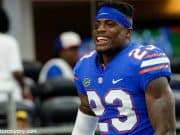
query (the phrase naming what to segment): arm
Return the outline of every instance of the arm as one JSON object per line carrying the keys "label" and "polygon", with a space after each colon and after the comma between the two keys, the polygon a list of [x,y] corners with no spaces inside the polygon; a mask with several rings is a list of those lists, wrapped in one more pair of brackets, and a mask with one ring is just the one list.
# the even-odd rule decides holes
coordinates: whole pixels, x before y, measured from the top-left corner
{"label": "arm", "polygon": [[13,74],[13,76],[18,83],[22,90],[24,90],[24,85],[25,87],[24,82],[23,77],[24,79],[24,77],[22,72],[20,71],[15,71],[11,74]]}
{"label": "arm", "polygon": [[88,97],[80,93],[78,93],[79,96],[81,101],[80,108],[79,106],[80,111],[88,115],[95,116],[94,111],[93,113],[89,105],[88,98]]}
{"label": "arm", "polygon": [[23,72],[21,71],[14,71],[12,72],[13,76],[21,88],[22,90],[22,95],[24,99],[28,99],[32,100],[33,98],[31,92],[28,88],[25,87],[24,76]]}
{"label": "arm", "polygon": [[94,135],[94,134],[98,120],[95,116],[93,112],[91,111],[88,100],[87,96],[84,95],[79,93],[78,95],[79,95],[81,102],[78,113],[76,119],[75,125],[73,131],[72,130],[72,135]]}
{"label": "arm", "polygon": [[171,89],[168,83],[168,80],[164,77],[162,77],[151,81],[146,90],[145,95],[147,106],[149,116],[153,127],[155,131],[155,135],[176,135],[175,120],[175,102],[173,94]]}

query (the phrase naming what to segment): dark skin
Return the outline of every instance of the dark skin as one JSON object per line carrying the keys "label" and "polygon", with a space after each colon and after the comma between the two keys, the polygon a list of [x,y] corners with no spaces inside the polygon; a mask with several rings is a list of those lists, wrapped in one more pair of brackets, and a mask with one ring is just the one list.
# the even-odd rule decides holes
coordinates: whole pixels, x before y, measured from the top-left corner
{"label": "dark skin", "polygon": [[155,131],[155,135],[174,135],[176,134],[175,117],[175,103],[173,94],[171,89],[168,83],[168,81],[165,77],[161,77],[152,81],[148,86],[146,90],[145,96],[147,105],[148,112],[153,128],[154,126]]}
{"label": "dark skin", "polygon": [[[153,127],[155,131],[155,135],[176,135],[175,120],[175,103],[173,94],[168,82],[168,80],[164,77],[160,77],[150,82],[145,91],[145,97],[147,105],[147,109],[150,120]],[[125,48],[128,43],[129,43],[132,32],[132,30],[126,28],[114,21],[105,19],[101,19],[97,21],[96,21],[95,25],[93,29],[93,36],[96,47],[97,52],[101,53],[103,64],[107,65],[123,48]],[[85,113],[91,115],[95,116],[94,114],[91,110],[89,104],[87,96],[83,95],[79,93],[79,96],[81,101],[80,110]],[[105,37],[104,39],[100,38],[98,37]]]}
{"label": "dark skin", "polygon": [[59,52],[59,57],[63,59],[69,63],[72,68],[74,68],[75,65],[79,58],[79,54],[78,47],[69,47],[71,48],[64,49]]}
{"label": "dark skin", "polygon": [[18,83],[22,90],[22,95],[24,99],[28,99],[32,100],[33,98],[29,89],[27,89],[29,90],[25,89],[24,76],[23,72],[21,71],[15,71],[11,74],[13,74],[13,76]]}

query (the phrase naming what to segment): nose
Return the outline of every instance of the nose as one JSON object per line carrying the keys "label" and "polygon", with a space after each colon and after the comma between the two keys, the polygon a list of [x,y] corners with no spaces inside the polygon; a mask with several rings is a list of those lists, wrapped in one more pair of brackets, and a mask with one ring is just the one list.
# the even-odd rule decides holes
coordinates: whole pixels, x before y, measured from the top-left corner
{"label": "nose", "polygon": [[96,30],[98,31],[96,32],[105,32],[106,30],[104,23],[100,23],[102,24],[99,24]]}

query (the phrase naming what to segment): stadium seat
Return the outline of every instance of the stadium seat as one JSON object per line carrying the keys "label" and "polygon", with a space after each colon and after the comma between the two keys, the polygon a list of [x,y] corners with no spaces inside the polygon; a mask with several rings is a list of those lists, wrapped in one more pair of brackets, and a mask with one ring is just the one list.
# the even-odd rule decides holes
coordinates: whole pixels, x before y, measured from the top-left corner
{"label": "stadium seat", "polygon": [[175,97],[176,109],[176,116],[177,120],[180,120],[180,74],[173,74],[170,82],[170,85],[173,91]]}
{"label": "stadium seat", "polygon": [[68,123],[73,123],[75,120],[76,115],[80,101],[78,96],[77,95],[77,91],[74,82],[71,80],[60,77],[56,77],[58,78],[52,78],[41,84],[39,84],[39,93],[40,99],[39,110],[39,114],[42,126],[50,126],[63,124]]}
{"label": "stadium seat", "polygon": [[176,106],[176,120],[178,120],[179,122],[180,118],[180,91],[173,91],[174,93]]}
{"label": "stadium seat", "polygon": [[171,78],[170,85],[173,90],[175,90],[180,91],[180,74],[173,74]]}
{"label": "stadium seat", "polygon": [[7,126],[8,123],[6,122],[8,121],[7,118],[7,107],[5,102],[0,102],[0,109],[1,107],[0,112],[0,128],[7,128],[8,124]]}
{"label": "stadium seat", "polygon": [[41,63],[32,61],[23,61],[24,73],[24,74],[26,77],[30,77],[32,79],[36,82],[38,81],[39,74],[42,67]]}
{"label": "stadium seat", "polygon": [[171,57],[170,59],[172,72],[175,73],[180,73],[180,57]]}
{"label": "stadium seat", "polygon": [[61,96],[77,96],[77,91],[75,85],[73,81],[65,78],[59,77],[54,78],[50,79],[45,82],[41,84],[39,84],[39,95],[42,100],[45,100],[49,98]]}
{"label": "stadium seat", "polygon": [[80,103],[80,101],[78,97],[74,96],[68,96],[70,97],[65,96],[67,97],[58,97],[46,100],[46,101],[42,103],[41,108],[41,116],[40,114],[42,126],[53,126],[62,125],[73,123],[75,122],[76,115],[77,113],[78,107]]}

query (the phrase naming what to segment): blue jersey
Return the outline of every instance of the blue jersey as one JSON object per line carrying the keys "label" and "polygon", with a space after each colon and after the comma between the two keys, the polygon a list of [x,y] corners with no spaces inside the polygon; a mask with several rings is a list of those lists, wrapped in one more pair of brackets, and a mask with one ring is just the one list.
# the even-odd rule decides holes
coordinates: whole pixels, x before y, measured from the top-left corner
{"label": "blue jersey", "polygon": [[75,78],[75,82],[79,92],[83,94],[88,96],[89,103],[92,110],[99,118],[99,128],[102,135],[154,135],[154,130],[151,125],[147,110],[145,98],[145,92],[146,88],[150,82],[154,79],[161,77],[166,77],[170,79],[171,72],[169,59],[167,57],[164,52],[152,45],[143,46],[136,44],[131,44],[124,49],[118,54],[113,59],[104,69],[100,61],[98,53],[95,51],[88,55],[82,58],[77,64],[74,70]]}

